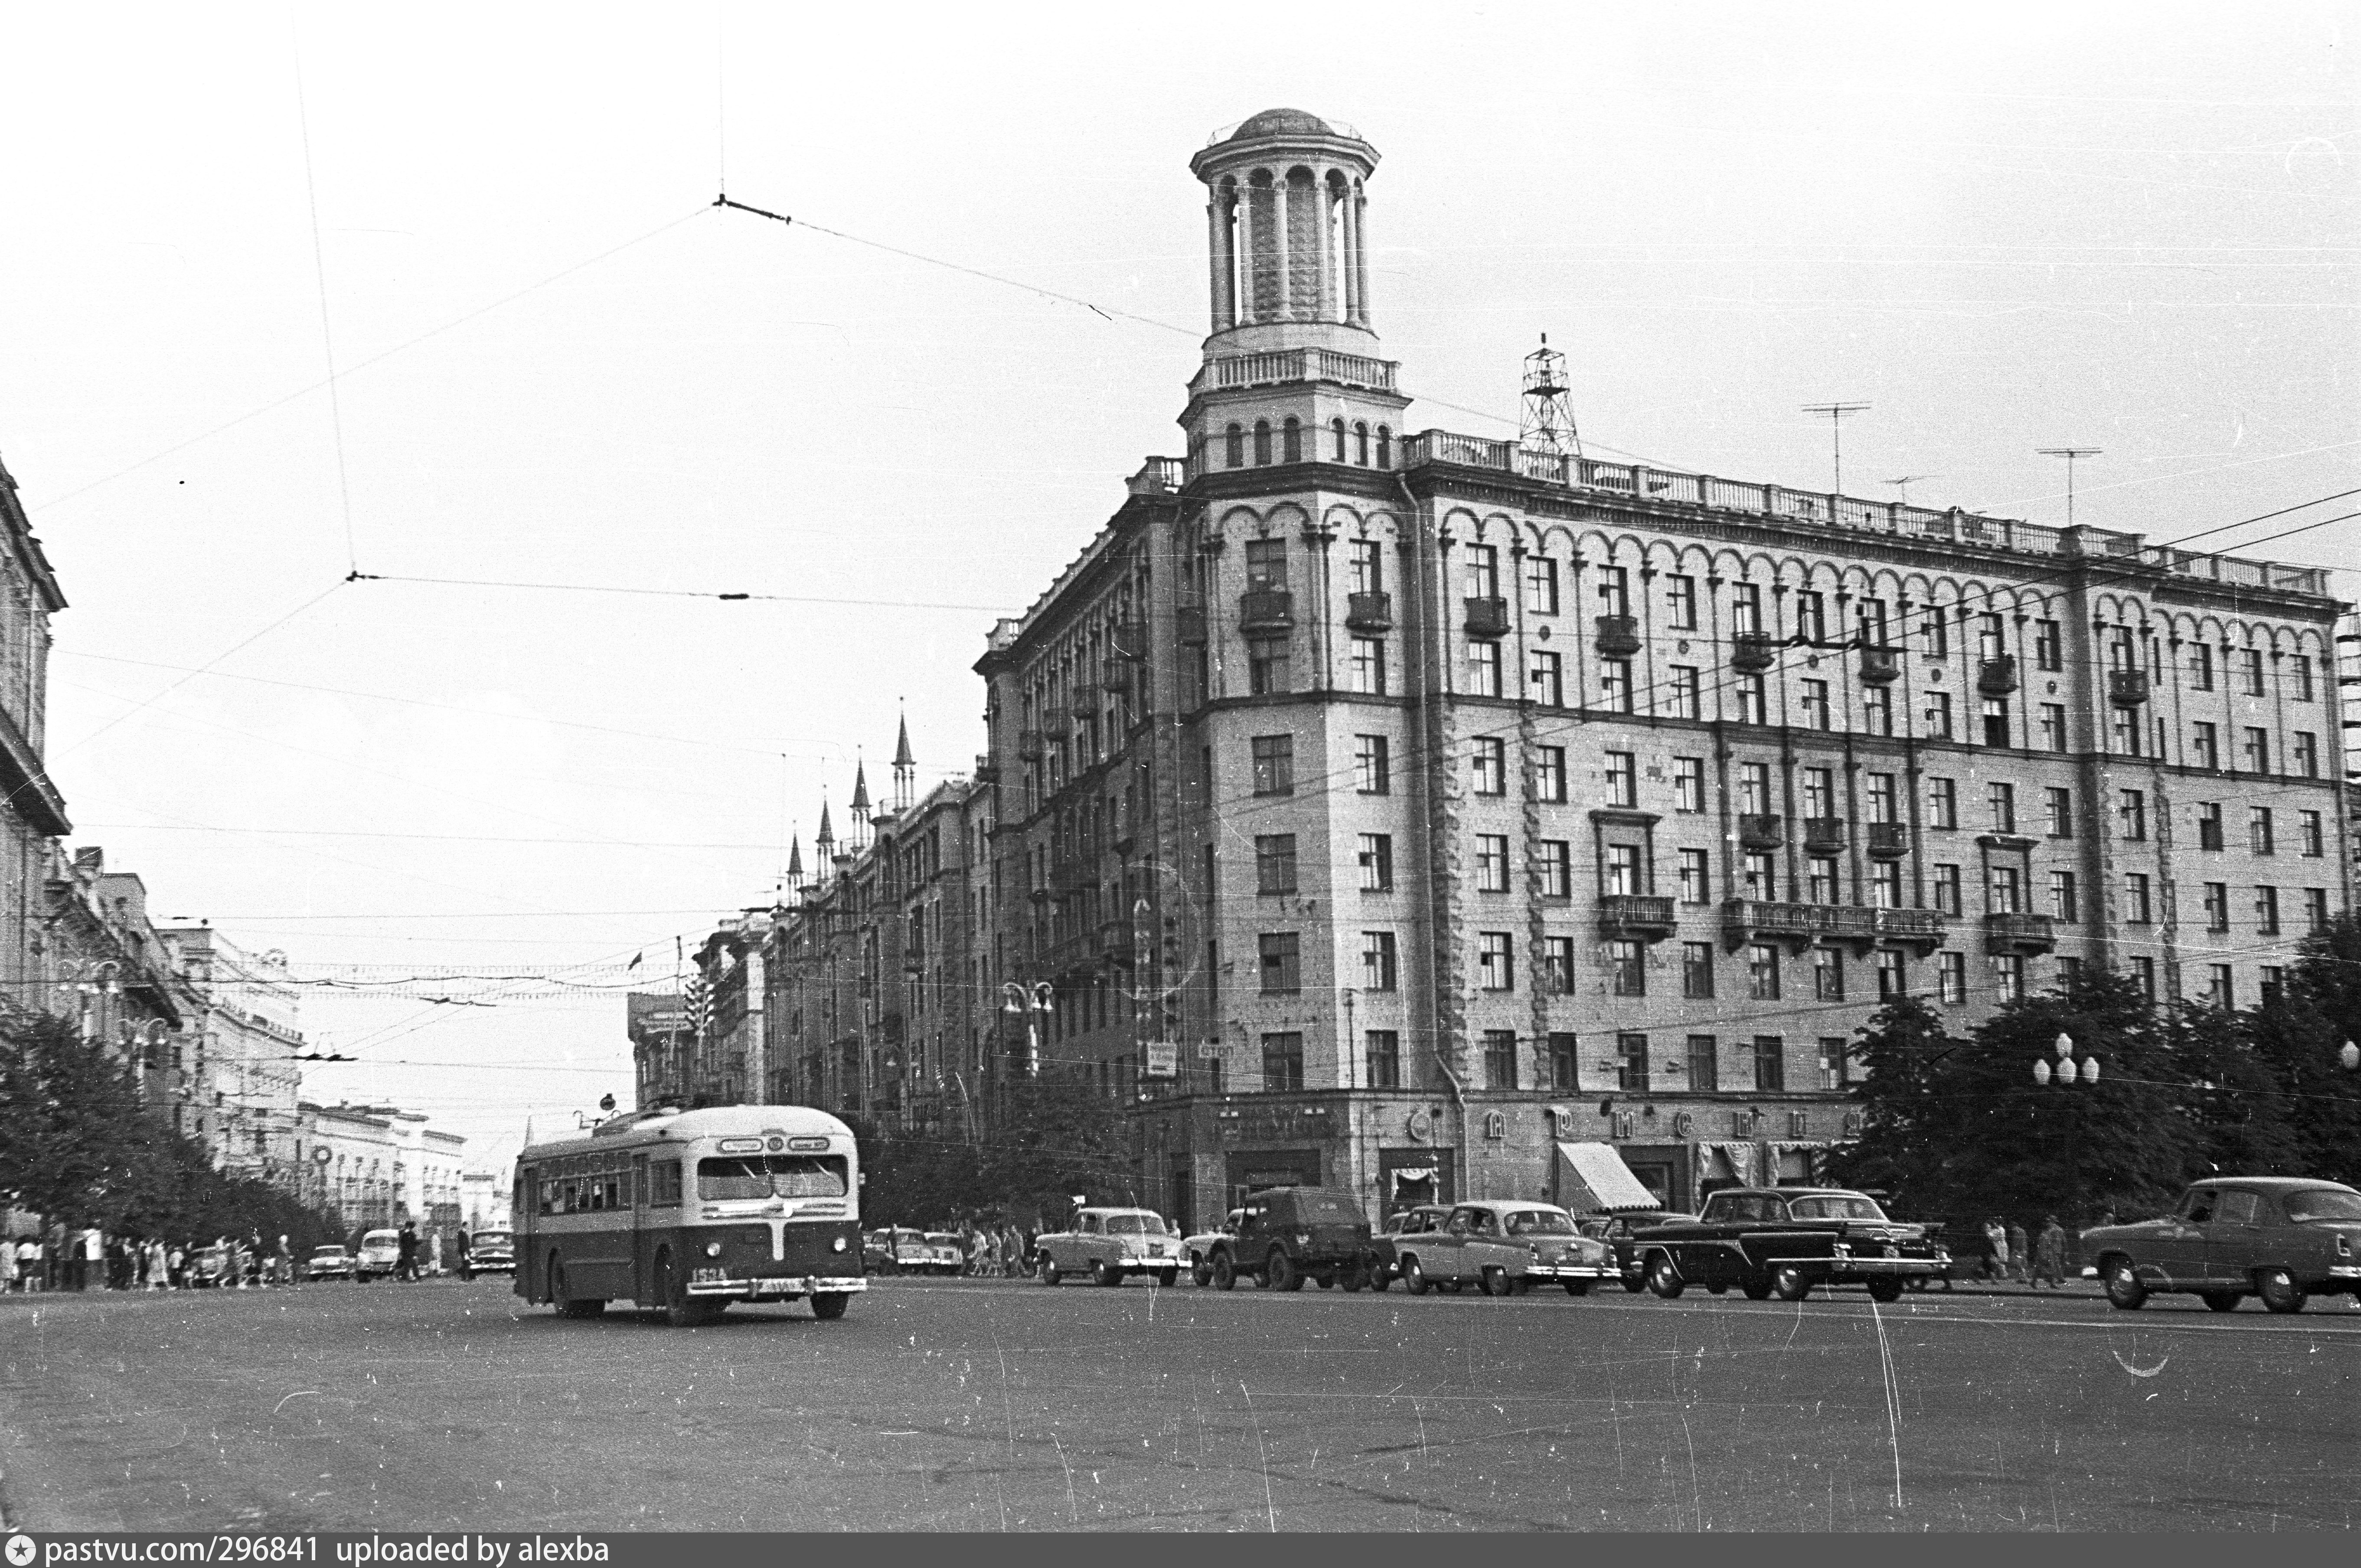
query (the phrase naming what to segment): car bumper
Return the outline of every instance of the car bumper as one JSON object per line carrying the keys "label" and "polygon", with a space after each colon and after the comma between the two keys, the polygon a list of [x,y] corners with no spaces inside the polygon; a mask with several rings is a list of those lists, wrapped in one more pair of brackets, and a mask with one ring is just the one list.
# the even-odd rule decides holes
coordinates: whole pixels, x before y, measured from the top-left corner
{"label": "car bumper", "polygon": [[2361,1265],[2342,1265],[2332,1266],[2328,1271],[2328,1277],[2333,1280],[2361,1281]]}
{"label": "car bumper", "polygon": [[511,1257],[493,1260],[477,1260],[466,1262],[464,1266],[476,1273],[514,1273],[515,1264]]}
{"label": "car bumper", "polygon": [[692,1278],[686,1288],[692,1297],[749,1299],[789,1299],[817,1293],[849,1293],[867,1290],[867,1281],[859,1276],[781,1276],[752,1278]]}
{"label": "car bumper", "polygon": [[1523,1277],[1555,1280],[1602,1280],[1620,1277],[1620,1271],[1612,1265],[1534,1263],[1527,1266],[1523,1272]]}
{"label": "car bumper", "polygon": [[1856,1257],[1828,1260],[1826,1268],[1828,1278],[1839,1280],[1849,1278],[1929,1277],[1945,1274],[1949,1266],[1948,1258],[1909,1258]]}

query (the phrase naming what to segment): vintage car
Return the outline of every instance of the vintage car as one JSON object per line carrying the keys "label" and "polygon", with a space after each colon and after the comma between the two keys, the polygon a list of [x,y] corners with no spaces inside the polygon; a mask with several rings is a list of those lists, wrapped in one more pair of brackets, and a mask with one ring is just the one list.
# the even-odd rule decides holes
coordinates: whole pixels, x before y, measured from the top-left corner
{"label": "vintage car", "polygon": [[315,1247],[303,1267],[306,1279],[352,1278],[354,1272],[354,1259],[342,1245],[327,1245]]}
{"label": "vintage car", "polygon": [[1892,1223],[1871,1197],[1856,1191],[1831,1189],[1728,1189],[1710,1195],[1698,1219],[1639,1228],[1630,1242],[1641,1253],[1649,1288],[1664,1299],[1676,1298],[1692,1282],[1719,1295],[1735,1285],[1752,1299],[1804,1300],[1817,1287],[1860,1284],[1878,1301],[1896,1300],[1912,1277],[1941,1275],[1949,1266],[1947,1254],[1927,1237],[1925,1227]]}
{"label": "vintage car", "polygon": [[1406,1238],[1421,1237],[1441,1230],[1449,1219],[1453,1205],[1438,1203],[1415,1205],[1389,1215],[1383,1233],[1372,1239],[1376,1264],[1371,1272],[1372,1288],[1383,1291],[1393,1277],[1398,1277],[1401,1246]]}
{"label": "vintage car", "polygon": [[1340,1284],[1350,1292],[1370,1283],[1373,1268],[1382,1288],[1383,1266],[1367,1221],[1352,1192],[1312,1186],[1281,1186],[1251,1194],[1237,1211],[1234,1232],[1212,1242],[1209,1258],[1210,1282],[1215,1288],[1232,1289],[1241,1276],[1251,1277],[1266,1289],[1299,1290],[1309,1278],[1325,1288]]}
{"label": "vintage car", "polygon": [[198,1249],[190,1255],[184,1266],[183,1281],[185,1287],[192,1288],[216,1288],[234,1283],[230,1277],[232,1255],[228,1246],[216,1245]]}
{"label": "vintage car", "polygon": [[468,1265],[473,1273],[513,1273],[515,1268],[513,1234],[508,1230],[485,1229],[471,1234]]}
{"label": "vintage car", "polygon": [[1172,1234],[1159,1213],[1138,1208],[1087,1207],[1078,1212],[1069,1230],[1043,1234],[1036,1240],[1037,1275],[1042,1284],[1055,1287],[1064,1277],[1086,1275],[1100,1286],[1119,1287],[1128,1274],[1148,1274],[1165,1288],[1174,1285],[1182,1260],[1181,1239]]}
{"label": "vintage car", "polygon": [[864,1274],[876,1274],[885,1272],[892,1259],[891,1230],[879,1229],[864,1233],[862,1241],[862,1256]]}
{"label": "vintage car", "polygon": [[393,1275],[399,1266],[400,1252],[400,1233],[392,1229],[376,1229],[365,1233],[355,1259],[354,1277],[363,1282]]}
{"label": "vintage car", "polygon": [[1181,1244],[1181,1256],[1195,1284],[1200,1287],[1209,1286],[1212,1277],[1211,1255],[1214,1244],[1235,1236],[1242,1211],[1233,1209],[1225,1217],[1223,1223],[1212,1231],[1193,1234],[1184,1238]]}
{"label": "vintage car", "polygon": [[2172,1216],[2082,1233],[2082,1255],[2092,1258],[2110,1302],[2120,1310],[2137,1310],[2150,1294],[2162,1291],[2194,1292],[2213,1311],[2234,1311],[2245,1296],[2257,1295],[2272,1313],[2301,1312],[2311,1294],[2361,1293],[2361,1192],[2339,1183],[2301,1178],[2212,1178],[2189,1187]]}
{"label": "vintage car", "polygon": [[1418,1296],[1439,1284],[1458,1289],[1473,1283],[1493,1297],[1521,1294],[1536,1283],[1558,1282],[1571,1294],[1586,1294],[1596,1281],[1615,1277],[1611,1255],[1604,1243],[1580,1235],[1568,1213],[1554,1205],[1522,1201],[1479,1201],[1454,1205],[1435,1228],[1394,1236],[1395,1265],[1409,1292]]}
{"label": "vintage car", "polygon": [[878,1233],[884,1255],[876,1271],[886,1274],[936,1272],[941,1269],[941,1262],[937,1251],[924,1234],[913,1228],[895,1227]]}
{"label": "vintage car", "polygon": [[963,1275],[966,1268],[966,1247],[962,1238],[951,1233],[925,1233],[924,1239],[929,1250],[930,1259],[927,1266],[928,1271],[951,1277]]}
{"label": "vintage car", "polygon": [[1631,1239],[1639,1229],[1695,1221],[1696,1215],[1663,1211],[1599,1214],[1581,1223],[1582,1233],[1607,1245],[1614,1257],[1617,1272],[1626,1292],[1637,1294],[1647,1288],[1642,1255]]}

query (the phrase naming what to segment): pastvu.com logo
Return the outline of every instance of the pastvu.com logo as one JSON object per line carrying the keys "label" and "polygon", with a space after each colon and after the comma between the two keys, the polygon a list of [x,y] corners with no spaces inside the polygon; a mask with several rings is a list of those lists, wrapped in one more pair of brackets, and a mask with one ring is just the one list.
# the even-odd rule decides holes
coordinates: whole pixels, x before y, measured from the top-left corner
{"label": "pastvu.com logo", "polygon": [[7,1541],[5,1551],[6,1563],[13,1568],[25,1568],[33,1562],[37,1552],[36,1544],[30,1537],[20,1533],[12,1535]]}

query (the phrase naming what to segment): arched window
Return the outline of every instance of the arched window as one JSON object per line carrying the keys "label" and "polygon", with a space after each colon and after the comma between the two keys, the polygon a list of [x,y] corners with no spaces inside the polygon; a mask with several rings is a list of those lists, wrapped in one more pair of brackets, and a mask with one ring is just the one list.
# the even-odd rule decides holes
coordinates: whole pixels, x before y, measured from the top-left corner
{"label": "arched window", "polygon": [[1367,466],[1370,460],[1368,427],[1366,422],[1356,422],[1355,426],[1356,443],[1356,462],[1357,466]]}
{"label": "arched window", "polygon": [[1333,461],[1341,464],[1346,460],[1346,428],[1345,420],[1339,418],[1332,420],[1332,432],[1334,444]]}
{"label": "arched window", "polygon": [[1284,421],[1282,431],[1282,462],[1289,464],[1300,463],[1302,459],[1301,424],[1297,418],[1290,416]]}
{"label": "arched window", "polygon": [[1389,427],[1380,424],[1377,430],[1378,466],[1381,469],[1391,469],[1391,450]]}
{"label": "arched window", "polygon": [[1254,461],[1256,466],[1269,466],[1272,460],[1271,428],[1268,421],[1257,420],[1254,428]]}
{"label": "arched window", "polygon": [[1231,423],[1225,429],[1225,466],[1234,468],[1243,466],[1244,458],[1243,430],[1238,423]]}

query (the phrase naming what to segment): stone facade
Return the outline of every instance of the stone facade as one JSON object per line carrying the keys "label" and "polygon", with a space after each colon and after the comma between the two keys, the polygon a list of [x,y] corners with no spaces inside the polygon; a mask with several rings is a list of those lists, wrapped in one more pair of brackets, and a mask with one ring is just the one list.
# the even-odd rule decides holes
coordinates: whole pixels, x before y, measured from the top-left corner
{"label": "stone facade", "polygon": [[428,1115],[390,1106],[339,1104],[332,1107],[303,1103],[294,1146],[307,1175],[303,1196],[333,1212],[351,1230],[396,1227],[408,1220],[425,1229],[452,1230],[463,1222],[465,1137],[430,1126]]}
{"label": "stone facade", "polygon": [[50,645],[49,617],[66,608],[66,601],[18,499],[14,478],[0,466],[0,1028],[46,1009],[57,975],[43,950],[42,930],[49,908],[49,883],[55,839],[71,831],[62,797],[45,772],[46,665]]}
{"label": "stone facade", "polygon": [[158,933],[190,1003],[185,1025],[172,1043],[175,1067],[186,1074],[184,1131],[206,1143],[217,1168],[228,1174],[295,1187],[304,1179],[295,1146],[300,1135],[301,1069],[292,1058],[307,1047],[300,1029],[298,996],[283,952],[249,953],[207,926],[165,928]]}

